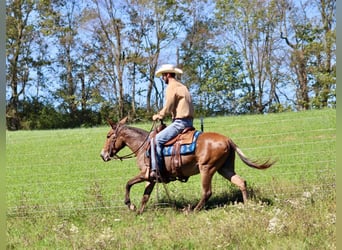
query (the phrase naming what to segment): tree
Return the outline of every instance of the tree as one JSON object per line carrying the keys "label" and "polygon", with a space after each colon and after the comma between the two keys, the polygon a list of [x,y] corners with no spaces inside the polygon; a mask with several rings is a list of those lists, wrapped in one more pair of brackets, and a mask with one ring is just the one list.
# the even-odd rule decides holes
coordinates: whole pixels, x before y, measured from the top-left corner
{"label": "tree", "polygon": [[[297,89],[297,105],[299,110],[306,110],[312,107],[327,107],[329,99],[335,101],[335,86],[336,70],[334,64],[335,59],[333,51],[336,45],[336,17],[335,19],[336,4],[336,0],[327,0],[317,1],[309,0],[303,2],[281,1],[281,7],[283,14],[283,21],[281,37],[290,48],[291,58],[291,66],[297,77],[298,86]],[[313,9],[322,16],[319,20],[317,15],[309,16]]]}
{"label": "tree", "polygon": [[32,53],[32,44],[34,37],[34,24],[32,23],[30,18],[33,13],[35,6],[35,1],[25,0],[26,1],[18,0],[6,1],[6,48],[6,58],[8,65],[6,73],[7,83],[9,86],[11,92],[9,102],[6,111],[7,125],[8,129],[16,130],[20,128],[20,123],[18,115],[18,111],[20,96],[24,97],[26,88],[29,81],[30,73],[30,69],[33,61],[31,53]]}
{"label": "tree", "polygon": [[[212,7],[207,1],[188,1],[182,10],[187,20],[185,27],[185,36],[182,40],[179,51],[179,63],[184,72],[182,79],[183,83],[193,92],[193,100],[196,107],[196,113],[203,115],[208,115],[218,110],[218,105],[222,105],[226,100],[220,94],[224,85],[221,78],[220,77],[224,75],[223,70],[226,61],[222,55],[222,49],[220,52],[220,47],[216,45],[215,40],[216,23],[212,15],[209,14]],[[227,87],[230,85],[225,85]]]}
{"label": "tree", "polygon": [[66,14],[59,19],[58,28],[56,32],[58,39],[59,50],[57,56],[57,64],[60,68],[59,76],[61,81],[61,84],[56,93],[57,96],[63,100],[62,105],[66,112],[69,112],[71,120],[75,120],[77,111],[76,82],[76,78],[75,73],[77,65],[75,56],[73,53],[76,43],[75,38],[77,34],[74,12],[75,6],[75,2],[73,1],[68,3],[68,7],[66,9]]}
{"label": "tree", "polygon": [[188,26],[186,29],[186,36],[180,47],[180,58],[181,66],[185,73],[182,79],[185,85],[192,89],[194,102],[196,107],[196,111],[202,115],[207,115],[219,109],[218,107],[220,100],[225,102],[225,97],[221,98],[220,93],[226,89],[230,85],[226,84],[225,77],[227,72],[224,70],[227,62],[224,57],[219,56],[220,51],[213,41],[214,35],[214,26],[213,22],[205,17],[201,17],[197,15],[195,10],[192,9],[193,13]]}
{"label": "tree", "polygon": [[[310,103],[309,97],[309,93],[307,65],[309,59],[308,52],[308,39],[313,39],[309,36],[308,32],[310,29],[311,24],[307,23],[305,19],[306,15],[303,19],[303,13],[297,13],[293,10],[297,8],[292,4],[286,0],[281,3],[281,10],[283,13],[283,26],[281,30],[280,36],[292,50],[291,53],[290,65],[297,77],[298,86],[296,90],[297,95],[297,99],[296,103],[299,110],[305,110],[309,109]],[[289,37],[289,32],[293,33],[293,43]],[[292,15],[291,20],[287,16],[288,9]],[[288,29],[288,24],[293,25],[292,29]],[[301,23],[298,22],[302,19]]]}
{"label": "tree", "polygon": [[[140,55],[141,59],[138,67],[142,76],[142,78],[148,82],[146,93],[146,105],[147,113],[152,113],[152,106],[160,108],[158,98],[159,95],[155,80],[155,72],[159,63],[171,63],[168,56],[168,60],[164,59],[160,60],[160,55],[162,50],[171,50],[170,53],[176,56],[176,48],[173,49],[168,47],[177,37],[183,26],[182,25],[184,20],[182,13],[178,10],[181,4],[177,1],[163,0],[155,0],[151,1],[143,0],[136,0],[132,1],[127,1],[129,8],[130,24],[133,28],[130,32],[140,39],[135,41],[139,43],[133,46],[138,46],[141,52]],[[154,103],[157,105],[152,105],[152,97],[153,89],[156,93],[156,99]],[[175,62],[176,58],[173,59]]]}
{"label": "tree", "polygon": [[316,33],[317,41],[313,42],[311,46],[312,47],[313,55],[310,61],[309,73],[312,74],[315,82],[313,85],[314,96],[312,101],[312,105],[317,108],[323,108],[329,106],[329,101],[332,106],[336,105],[336,36],[336,0],[318,0],[314,2],[317,6],[320,14],[320,20],[313,29]]}
{"label": "tree", "polygon": [[88,31],[90,31],[90,36],[86,42],[85,42],[88,49],[88,54],[93,53],[94,57],[90,60],[93,62],[92,71],[93,79],[98,81],[97,85],[104,93],[113,104],[117,107],[116,112],[116,116],[121,117],[125,116],[124,99],[124,74],[126,66],[125,30],[126,26],[121,15],[120,3],[108,0],[92,0],[90,5],[83,10],[82,16],[82,24],[87,26]]}
{"label": "tree", "polygon": [[[97,90],[93,88],[92,74],[90,74],[92,70],[92,58],[89,52],[87,45],[83,42],[80,28],[82,15],[82,10],[77,1],[67,1],[64,4],[54,5],[47,11],[51,14],[49,18],[54,17],[53,26],[50,30],[50,39],[54,39],[56,53],[53,54],[54,58],[54,74],[58,77],[59,81],[54,80],[56,88],[53,93],[54,97],[59,103],[60,112],[69,116],[69,126],[74,127],[83,124],[92,124],[93,118],[89,117],[94,92]],[[46,27],[50,27],[52,22],[46,22]]]}
{"label": "tree", "polygon": [[283,56],[279,53],[280,49],[277,45],[279,38],[275,37],[275,32],[279,18],[278,12],[273,1],[259,1],[257,0],[249,1],[222,0],[217,2],[216,7],[217,20],[221,23],[222,34],[225,36],[221,36],[222,46],[228,44],[242,55],[244,63],[244,69],[246,77],[242,86],[241,84],[243,95],[242,103],[248,112],[255,113],[261,113],[266,112],[273,102],[277,102],[276,91],[276,86],[278,82],[275,74],[281,66],[281,61],[275,59]]}

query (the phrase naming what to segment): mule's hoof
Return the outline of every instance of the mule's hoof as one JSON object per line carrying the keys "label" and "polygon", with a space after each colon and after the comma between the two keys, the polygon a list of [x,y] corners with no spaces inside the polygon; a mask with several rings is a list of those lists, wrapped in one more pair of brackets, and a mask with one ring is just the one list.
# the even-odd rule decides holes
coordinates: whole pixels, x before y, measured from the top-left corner
{"label": "mule's hoof", "polygon": [[129,208],[131,211],[135,211],[136,210],[136,206],[134,204],[130,204],[129,207]]}
{"label": "mule's hoof", "polygon": [[183,213],[187,215],[191,212],[193,212],[193,211],[190,204],[188,204],[188,206],[183,208],[182,211]]}
{"label": "mule's hoof", "polygon": [[142,215],[143,214],[143,210],[139,210],[138,212],[137,210],[137,215]]}

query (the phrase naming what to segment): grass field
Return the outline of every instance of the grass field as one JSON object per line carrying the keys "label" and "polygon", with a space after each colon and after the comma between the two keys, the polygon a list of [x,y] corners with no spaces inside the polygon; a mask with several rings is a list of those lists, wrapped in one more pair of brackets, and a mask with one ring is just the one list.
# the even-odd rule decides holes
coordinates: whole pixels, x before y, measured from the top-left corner
{"label": "grass field", "polygon": [[[217,174],[213,181],[213,194],[205,210],[197,213],[190,213],[183,209],[198,202],[201,194],[199,175],[191,177],[187,183],[173,182],[165,186],[159,184],[153,192],[145,213],[139,217],[124,206],[124,190],[126,181],[138,173],[134,159],[104,163],[99,156],[109,127],[40,131],[28,131],[6,132],[7,248],[12,249],[336,249],[336,110],[327,110],[261,115],[214,117],[204,118],[204,130],[218,132],[230,137],[237,143],[247,156],[253,159],[265,159],[269,157],[277,160],[276,165],[264,172],[249,168],[236,158],[236,172],[247,181],[250,200],[246,205],[239,203],[240,191]],[[144,184],[138,184],[132,188],[131,199],[136,205],[140,205]],[[147,122],[131,125],[149,130],[152,124]],[[195,119],[195,128],[200,128],[199,119]],[[119,153],[123,155],[131,151],[126,149]]]}

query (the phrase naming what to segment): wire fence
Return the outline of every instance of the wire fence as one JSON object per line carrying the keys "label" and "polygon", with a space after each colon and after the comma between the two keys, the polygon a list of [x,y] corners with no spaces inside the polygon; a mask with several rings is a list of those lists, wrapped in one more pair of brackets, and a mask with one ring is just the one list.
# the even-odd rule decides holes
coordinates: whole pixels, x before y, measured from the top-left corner
{"label": "wire fence", "polygon": [[[123,201],[126,182],[138,173],[134,159],[121,162],[104,163],[100,160],[99,153],[108,128],[94,128],[88,129],[45,131],[21,131],[14,133],[7,133],[6,151],[7,161],[6,174],[7,212],[8,216],[40,216],[45,213],[53,213],[57,214],[85,210],[113,209],[125,207]],[[323,112],[306,113],[300,116],[292,114],[269,117],[265,116],[231,117],[227,118],[229,122],[217,122],[216,118],[209,118],[205,120],[205,131],[214,131],[226,134],[228,130],[233,139],[242,149],[246,155],[262,159],[270,156],[277,160],[277,165],[265,171],[259,171],[246,167],[237,157],[236,164],[236,172],[246,180],[249,186],[254,190],[260,190],[259,196],[266,194],[273,199],[287,199],[309,193],[316,193],[325,194],[334,193],[336,172],[336,111],[330,110]],[[201,196],[200,175],[190,177],[188,183],[172,182],[164,186],[159,184],[152,194],[149,204],[161,204],[173,200],[184,200],[184,203],[196,203]],[[217,173],[213,180],[213,196],[218,195],[231,191],[234,187]],[[137,203],[141,201],[144,185],[135,185],[131,191],[131,199]],[[200,128],[198,120],[194,126]],[[122,154],[131,151],[124,149]],[[245,124],[242,126],[239,118]]]}

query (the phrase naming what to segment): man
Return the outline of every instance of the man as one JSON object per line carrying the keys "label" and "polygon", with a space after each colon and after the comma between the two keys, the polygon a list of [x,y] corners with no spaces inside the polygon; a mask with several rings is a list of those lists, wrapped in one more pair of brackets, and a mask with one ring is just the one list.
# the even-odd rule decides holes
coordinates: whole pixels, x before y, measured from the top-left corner
{"label": "man", "polygon": [[154,120],[162,120],[166,115],[171,114],[172,119],[172,123],[156,135],[155,141],[151,140],[151,165],[152,171],[149,177],[157,178],[156,170],[164,165],[163,155],[162,151],[165,143],[183,131],[187,127],[192,127],[193,125],[194,109],[191,96],[186,86],[176,80],[176,74],[182,74],[183,71],[171,64],[164,64],[156,73],[157,78],[158,77],[162,76],[162,80],[167,84],[165,95],[165,103],[163,108],[151,118]]}

